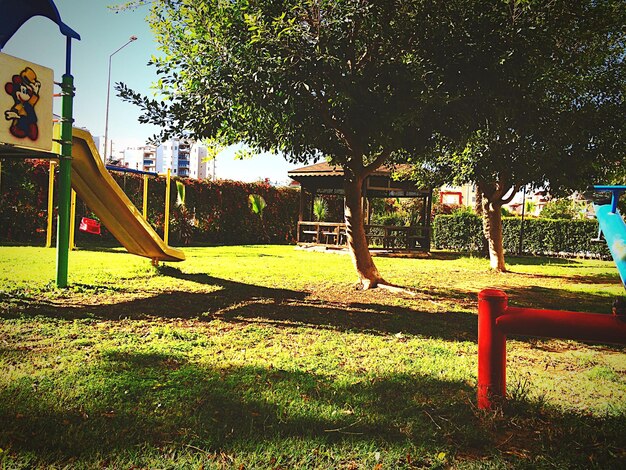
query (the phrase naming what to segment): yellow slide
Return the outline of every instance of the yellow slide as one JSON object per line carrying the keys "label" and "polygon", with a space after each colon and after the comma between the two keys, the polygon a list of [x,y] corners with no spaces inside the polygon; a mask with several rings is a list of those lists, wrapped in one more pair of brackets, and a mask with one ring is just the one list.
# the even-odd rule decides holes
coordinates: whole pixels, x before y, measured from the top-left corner
{"label": "yellow slide", "polygon": [[106,169],[98,153],[90,133],[81,129],[73,128],[72,163],[72,186],[78,195],[97,216],[106,227],[115,237],[130,253],[149,258],[155,261],[185,261],[185,254],[180,250],[167,246],[128,198]]}

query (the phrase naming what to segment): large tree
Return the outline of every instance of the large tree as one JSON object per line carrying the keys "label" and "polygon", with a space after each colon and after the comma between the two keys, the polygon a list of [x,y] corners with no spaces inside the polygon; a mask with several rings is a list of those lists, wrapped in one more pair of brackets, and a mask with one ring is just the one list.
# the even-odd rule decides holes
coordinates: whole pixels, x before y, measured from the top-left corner
{"label": "large tree", "polygon": [[493,11],[494,23],[501,23],[494,31],[499,37],[494,46],[499,49],[502,60],[493,72],[497,77],[487,99],[493,106],[487,114],[481,115],[481,121],[461,152],[441,146],[438,153],[426,155],[427,169],[440,176],[442,181],[455,184],[472,183],[476,185],[483,218],[484,233],[488,242],[491,268],[500,271],[506,270],[502,240],[501,209],[522,186],[545,187],[555,196],[611,180],[611,175],[624,170],[624,146],[626,142],[626,102],[626,73],[624,62],[626,55],[626,9],[622,0],[581,0],[574,2],[563,0],[527,0],[508,2],[510,8],[501,8]]}
{"label": "large tree", "polygon": [[144,120],[163,126],[166,134],[190,133],[195,138],[216,137],[227,143],[244,142],[254,149],[280,151],[291,162],[306,162],[323,156],[344,169],[345,209],[348,245],[363,289],[385,284],[370,255],[365,234],[361,196],[364,179],[384,163],[406,161],[408,155],[428,153],[436,141],[443,140],[450,146],[465,140],[475,128],[481,108],[492,104],[483,99],[495,77],[489,72],[500,59],[498,47],[493,48],[493,8],[507,8],[507,2],[459,0],[155,0],[149,18],[163,54],[153,60],[160,76],[158,87],[164,101],[148,99],[119,84],[120,95],[144,108]]}

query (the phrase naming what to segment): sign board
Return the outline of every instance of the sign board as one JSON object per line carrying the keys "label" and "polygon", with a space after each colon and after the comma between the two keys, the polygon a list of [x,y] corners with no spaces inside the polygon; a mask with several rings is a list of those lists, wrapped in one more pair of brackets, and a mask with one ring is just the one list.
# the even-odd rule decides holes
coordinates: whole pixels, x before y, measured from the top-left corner
{"label": "sign board", "polygon": [[51,151],[53,122],[52,107],[54,76],[53,70],[0,52],[0,143],[6,143],[46,151]]}

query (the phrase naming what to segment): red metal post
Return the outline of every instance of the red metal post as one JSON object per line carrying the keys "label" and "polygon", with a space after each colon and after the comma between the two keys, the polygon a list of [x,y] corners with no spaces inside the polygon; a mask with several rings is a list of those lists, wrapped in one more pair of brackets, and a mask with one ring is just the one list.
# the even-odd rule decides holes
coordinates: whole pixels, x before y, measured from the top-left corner
{"label": "red metal post", "polygon": [[508,305],[508,297],[503,291],[492,289],[485,289],[478,294],[478,389],[477,396],[479,409],[490,409],[494,404],[503,400],[506,392],[506,336],[496,328],[496,321],[499,316],[505,313]]}

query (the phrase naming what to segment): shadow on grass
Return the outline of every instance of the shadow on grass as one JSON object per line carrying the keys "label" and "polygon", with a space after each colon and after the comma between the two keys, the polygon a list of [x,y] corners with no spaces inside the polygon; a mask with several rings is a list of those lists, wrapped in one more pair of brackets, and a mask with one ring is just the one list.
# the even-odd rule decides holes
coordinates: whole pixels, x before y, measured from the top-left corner
{"label": "shadow on grass", "polygon": [[599,284],[610,284],[621,285],[621,281],[616,270],[614,274],[608,273],[603,273],[595,274],[591,273],[583,276],[578,275],[572,276],[550,274],[532,273],[517,272],[514,270],[510,270],[506,275],[518,275],[534,279],[561,279],[565,283],[590,285]]}
{"label": "shadow on grass", "polygon": [[[506,263],[508,267],[517,265],[528,266],[543,266],[548,265],[552,267],[575,266],[582,264],[581,259],[571,258],[561,258],[542,256],[521,256],[506,254]],[[437,251],[432,251],[430,254],[430,259],[447,261],[453,261],[469,257],[488,260],[488,255],[475,252],[459,252]]]}
{"label": "shadow on grass", "polygon": [[[493,458],[513,462],[549,464],[548,459],[564,468],[585,467],[591,463],[599,468],[615,468],[616,455],[623,451],[625,419],[580,417],[539,410],[527,402],[514,403],[516,416],[513,420],[476,411],[472,405],[475,391],[465,383],[443,381],[430,376],[394,374],[383,376],[352,376],[350,380],[340,380],[306,371],[245,366],[220,369],[191,363],[175,354],[111,351],[58,379],[72,386],[68,400],[59,400],[54,383],[25,378],[0,391],[0,445],[11,454],[27,453],[46,463],[88,462],[95,459],[114,459],[127,454],[134,455],[146,448],[174,447],[184,451],[191,448],[209,454],[224,452],[235,454],[257,453],[269,445],[269,454],[282,452],[292,459],[296,451],[306,455],[323,445],[358,454],[368,454],[370,449],[395,450],[396,455],[405,456],[409,453],[431,456],[443,451],[462,460]],[[413,460],[413,465],[422,466],[429,461]],[[340,462],[328,462],[333,468]]]}
{"label": "shadow on grass", "polygon": [[[205,293],[178,291],[159,293],[150,297],[103,304],[87,304],[71,305],[40,299],[12,299],[10,306],[0,309],[0,316],[5,318],[46,316],[51,318],[70,319],[91,318],[108,320],[158,318],[184,318],[205,321],[219,320],[235,323],[268,323],[275,327],[287,327],[308,326],[346,331],[366,331],[373,334],[393,334],[401,332],[406,334],[421,335],[453,341],[460,340],[476,341],[477,320],[475,314],[460,312],[432,313],[409,308],[375,303],[342,303],[309,298],[307,293],[299,291],[264,287],[216,278],[203,274],[184,274],[176,269],[167,273],[177,278],[216,287],[215,292]],[[0,307],[6,298],[0,292]],[[437,294],[449,298],[443,291]]]}
{"label": "shadow on grass", "polygon": [[[68,304],[50,301],[40,297],[20,299],[10,298],[0,291],[0,317],[41,316],[66,319],[92,318],[109,320],[156,318],[181,318],[211,321],[215,319],[236,323],[267,323],[277,327],[309,326],[347,331],[364,331],[375,334],[403,333],[452,341],[477,341],[476,293],[463,290],[443,289],[417,291],[417,299],[411,299],[406,306],[384,304],[375,296],[369,297],[373,302],[342,302],[312,298],[308,292],[267,287],[227,280],[200,273],[194,274],[184,273],[175,268],[166,267],[161,270],[162,275],[215,288],[213,292],[191,292],[180,290],[159,293],[148,297],[117,301],[113,303],[94,303]],[[525,288],[507,288],[512,305],[525,307],[610,313],[612,299],[608,296],[557,289],[532,286]],[[448,303],[463,307],[461,312],[432,313],[421,307],[444,306]]]}
{"label": "shadow on grass", "polygon": [[526,287],[511,287],[506,289],[506,292],[509,297],[509,304],[522,307],[583,312],[611,314],[612,309],[612,304],[614,297],[607,293],[607,295],[577,292],[563,289],[548,288],[537,286],[530,286]]}
{"label": "shadow on grass", "polygon": [[572,266],[577,266],[583,263],[580,259],[572,258],[560,258],[541,256],[514,256],[516,255],[508,256],[507,254],[506,261],[509,266],[521,265],[528,266],[549,266],[553,267]]}

